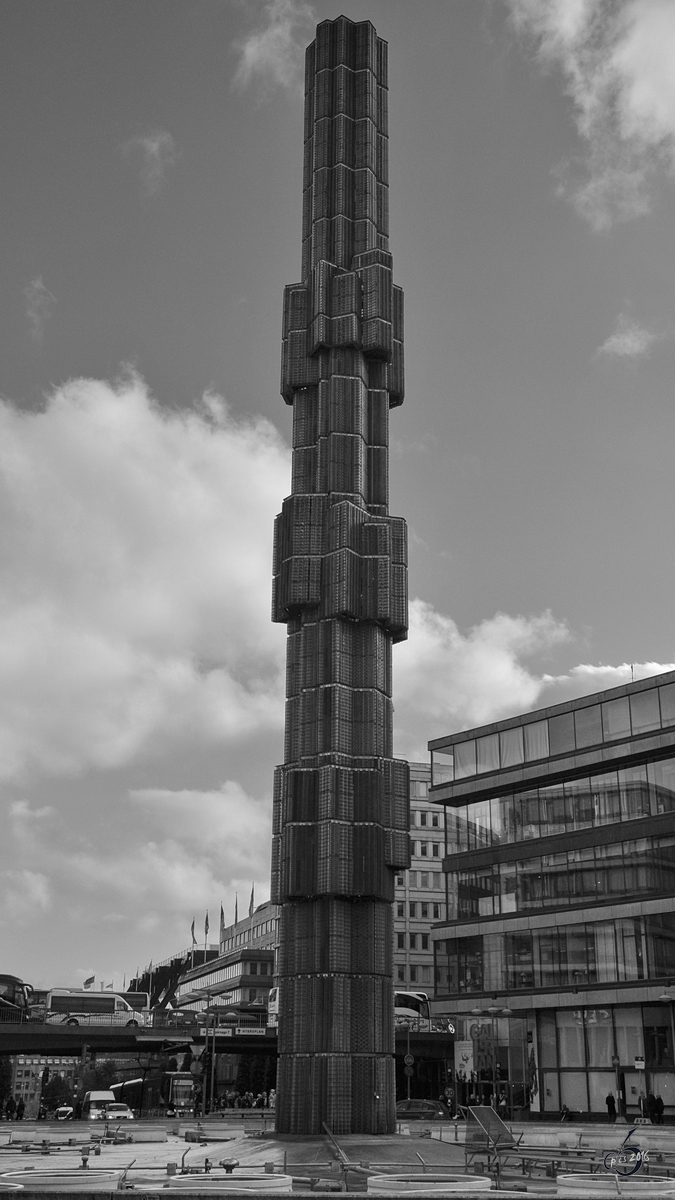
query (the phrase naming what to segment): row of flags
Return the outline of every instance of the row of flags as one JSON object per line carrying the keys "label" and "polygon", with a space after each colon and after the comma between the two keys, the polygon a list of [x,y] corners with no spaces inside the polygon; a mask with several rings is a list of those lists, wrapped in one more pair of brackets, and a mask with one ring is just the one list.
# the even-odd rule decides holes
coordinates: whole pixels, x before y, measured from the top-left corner
{"label": "row of flags", "polygon": [[[251,918],[255,907],[255,885],[252,883],[248,914]],[[225,918],[223,905],[221,901],[220,912],[220,936],[222,941],[223,932],[225,928]],[[92,989],[97,976],[93,975],[83,981],[83,989]],[[205,944],[208,937],[209,927],[209,914],[207,909],[204,924],[204,936]],[[193,919],[191,927],[192,945],[197,945],[197,940],[195,934],[195,919]],[[238,894],[235,895],[234,925],[238,923]],[[101,984],[101,989],[110,990],[114,989],[114,980],[107,984]],[[153,966],[151,961],[147,969],[152,979]],[[138,968],[135,976],[139,978]]]}
{"label": "row of flags", "polygon": [[[252,882],[251,893],[248,914],[250,918],[253,914],[255,905],[255,886]],[[223,905],[221,901],[220,912],[220,931],[221,941],[225,925],[225,918]],[[209,927],[209,914],[207,909],[204,924],[204,938],[205,942],[208,937]],[[197,940],[195,934],[195,920],[193,917],[191,928],[192,946],[197,945]],[[234,925],[238,924],[238,894],[235,895]]]}

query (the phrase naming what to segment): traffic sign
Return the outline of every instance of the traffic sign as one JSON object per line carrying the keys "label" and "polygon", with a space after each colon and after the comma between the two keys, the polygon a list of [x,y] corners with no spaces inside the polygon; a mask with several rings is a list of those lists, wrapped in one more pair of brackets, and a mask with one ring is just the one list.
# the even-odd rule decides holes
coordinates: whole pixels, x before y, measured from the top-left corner
{"label": "traffic sign", "polygon": [[406,1067],[412,1067],[414,1063],[414,1056],[411,1054],[406,1054],[404,1057],[404,1063]]}
{"label": "traffic sign", "polygon": [[411,1066],[405,1066],[404,1069],[404,1075],[408,1077],[412,1076],[414,1073],[413,1067]]}

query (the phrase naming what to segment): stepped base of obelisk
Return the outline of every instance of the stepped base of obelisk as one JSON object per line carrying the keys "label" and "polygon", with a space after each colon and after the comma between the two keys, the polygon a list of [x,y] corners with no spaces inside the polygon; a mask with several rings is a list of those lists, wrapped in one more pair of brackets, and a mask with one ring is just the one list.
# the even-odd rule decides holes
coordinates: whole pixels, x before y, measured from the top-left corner
{"label": "stepped base of obelisk", "polygon": [[348,1134],[354,1131],[371,1134],[392,1133],[395,1129],[395,1093],[394,1058],[390,1055],[363,1055],[351,1054],[279,1055],[277,1081],[277,1096],[289,1098],[276,1112],[276,1127],[278,1134],[302,1129],[311,1135],[324,1133],[324,1124],[336,1135]]}
{"label": "stepped base of obelisk", "polygon": [[395,1080],[394,1075],[392,961],[393,936],[391,903],[370,898],[338,898],[326,896],[286,903],[282,908],[280,930],[279,985],[283,1003],[279,1032],[277,1132],[299,1132],[322,1134],[324,1122],[336,1133],[390,1133],[395,1127]]}

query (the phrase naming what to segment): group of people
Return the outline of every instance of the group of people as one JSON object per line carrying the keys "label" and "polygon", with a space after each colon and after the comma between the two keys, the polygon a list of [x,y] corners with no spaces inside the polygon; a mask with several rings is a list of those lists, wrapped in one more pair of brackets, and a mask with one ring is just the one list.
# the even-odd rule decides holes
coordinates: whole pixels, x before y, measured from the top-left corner
{"label": "group of people", "polygon": [[640,1098],[640,1105],[643,1116],[649,1118],[653,1124],[663,1124],[664,1102],[661,1096],[656,1096],[650,1092],[645,1097],[643,1093]]}
{"label": "group of people", "polygon": [[[664,1102],[661,1096],[656,1096],[651,1092],[646,1095],[642,1092],[639,1099],[639,1105],[642,1116],[650,1119],[653,1124],[664,1124]],[[617,1118],[617,1110],[615,1096],[610,1092],[606,1097],[606,1105],[610,1122],[614,1123]]]}
{"label": "group of people", "polygon": [[[224,1095],[215,1098],[212,1111],[219,1112],[228,1109],[276,1109],[276,1092],[273,1088],[268,1092],[264,1091],[255,1095],[252,1091],[238,1092],[232,1089]],[[201,1103],[199,1099],[195,1106],[194,1113],[195,1117],[202,1115]],[[175,1116],[175,1110],[167,1110],[167,1116]],[[209,1111],[208,1104],[205,1111]]]}
{"label": "group of people", "polygon": [[276,1102],[276,1093],[274,1088],[268,1092],[264,1091],[255,1095],[250,1091],[238,1093],[232,1088],[221,1101],[221,1107],[253,1109],[254,1108],[260,1109],[267,1108],[274,1109]]}
{"label": "group of people", "polygon": [[22,1098],[19,1098],[18,1103],[15,1099],[14,1096],[10,1094],[3,1107],[0,1102],[0,1119],[4,1119],[8,1121],[21,1120],[24,1118],[25,1108],[25,1104]]}

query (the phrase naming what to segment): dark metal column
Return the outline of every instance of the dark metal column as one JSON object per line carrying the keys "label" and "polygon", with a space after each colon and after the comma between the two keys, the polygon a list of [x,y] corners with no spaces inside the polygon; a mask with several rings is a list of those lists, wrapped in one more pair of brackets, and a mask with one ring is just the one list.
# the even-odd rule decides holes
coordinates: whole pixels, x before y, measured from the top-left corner
{"label": "dark metal column", "polygon": [[409,866],[409,788],[407,763],[392,759],[391,646],[407,636],[407,553],[405,521],[388,515],[388,410],[403,401],[403,296],[393,284],[388,239],[387,47],[370,24],[341,18],[321,23],[306,56],[302,282],[285,288],[281,392],[293,409],[293,486],[275,526],[273,619],[288,627],[285,756],[275,778],[272,895],[280,905],[278,1131],[320,1134],[323,1121],[335,1132],[391,1132],[395,1127],[392,904],[395,872]]}

